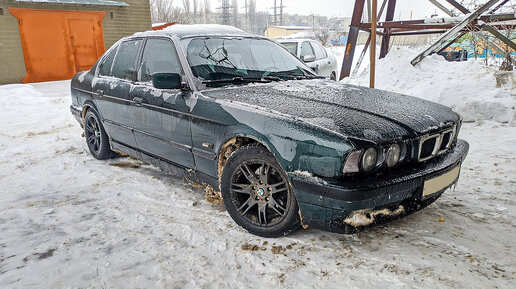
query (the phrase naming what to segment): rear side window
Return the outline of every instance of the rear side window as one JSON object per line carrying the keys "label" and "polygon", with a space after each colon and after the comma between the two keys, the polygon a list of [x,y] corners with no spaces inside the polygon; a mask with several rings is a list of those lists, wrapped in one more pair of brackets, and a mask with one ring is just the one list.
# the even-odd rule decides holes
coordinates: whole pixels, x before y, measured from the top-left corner
{"label": "rear side window", "polygon": [[115,49],[112,49],[100,65],[99,70],[99,74],[105,76],[110,76],[111,74],[111,70],[112,64],[116,54],[118,48],[113,48]]}
{"label": "rear side window", "polygon": [[132,80],[134,75],[136,71],[135,67],[136,65],[136,61],[138,57],[140,48],[143,41],[141,39],[137,40],[133,40],[124,42],[121,44],[115,57],[111,75],[118,78]]}
{"label": "rear side window", "polygon": [[174,73],[181,74],[181,67],[174,44],[167,40],[163,39],[148,39],[145,45],[141,66],[139,67],[140,82],[147,82],[152,81],[152,75],[159,72]]}
{"label": "rear side window", "polygon": [[313,42],[311,43],[315,53],[316,59],[322,59],[327,57],[326,51],[325,50],[319,43]]}
{"label": "rear side window", "polygon": [[299,55],[304,56],[315,55],[313,50],[312,47],[309,42],[305,41],[306,42],[302,42],[301,47],[301,54]]}

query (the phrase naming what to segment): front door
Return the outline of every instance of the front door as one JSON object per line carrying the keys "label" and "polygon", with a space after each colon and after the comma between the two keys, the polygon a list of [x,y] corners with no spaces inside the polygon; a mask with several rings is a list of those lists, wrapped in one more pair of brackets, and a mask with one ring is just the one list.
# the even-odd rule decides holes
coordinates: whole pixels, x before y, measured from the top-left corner
{"label": "front door", "polygon": [[134,127],[134,132],[138,148],[147,153],[188,168],[195,168],[192,150],[192,144],[189,109],[186,104],[186,100],[191,97],[190,92],[186,92],[179,89],[155,89],[152,84],[152,74],[159,72],[163,72],[183,74],[174,44],[169,39],[161,38],[150,38],[146,40],[141,63],[138,70],[138,81],[132,91],[131,96],[134,101],[140,102],[136,115]]}
{"label": "front door", "polygon": [[143,43],[143,39],[136,39],[120,43],[118,48],[112,49],[100,65],[98,77],[93,89],[95,103],[101,115],[105,129],[110,138],[119,143],[135,148],[137,147],[135,139],[132,130],[135,125],[135,111],[136,107],[131,97],[132,83],[136,78],[136,63]]}

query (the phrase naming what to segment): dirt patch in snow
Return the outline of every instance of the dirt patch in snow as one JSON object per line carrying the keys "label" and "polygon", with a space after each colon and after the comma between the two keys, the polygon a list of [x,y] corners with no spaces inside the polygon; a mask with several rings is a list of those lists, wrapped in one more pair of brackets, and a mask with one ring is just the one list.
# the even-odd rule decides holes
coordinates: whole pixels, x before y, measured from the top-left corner
{"label": "dirt patch in snow", "polygon": [[221,205],[223,202],[222,196],[220,192],[215,190],[212,186],[208,185],[205,188],[205,199],[209,202],[216,205]]}

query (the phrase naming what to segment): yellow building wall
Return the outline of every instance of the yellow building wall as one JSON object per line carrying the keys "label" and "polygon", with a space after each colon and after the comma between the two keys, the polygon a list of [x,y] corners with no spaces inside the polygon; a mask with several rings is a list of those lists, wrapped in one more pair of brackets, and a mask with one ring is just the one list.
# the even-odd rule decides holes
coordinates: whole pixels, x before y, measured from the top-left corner
{"label": "yellow building wall", "polygon": [[265,36],[271,38],[273,38],[281,36],[286,36],[300,32],[308,31],[306,30],[288,30],[284,28],[276,27],[269,27],[265,30],[264,35]]}

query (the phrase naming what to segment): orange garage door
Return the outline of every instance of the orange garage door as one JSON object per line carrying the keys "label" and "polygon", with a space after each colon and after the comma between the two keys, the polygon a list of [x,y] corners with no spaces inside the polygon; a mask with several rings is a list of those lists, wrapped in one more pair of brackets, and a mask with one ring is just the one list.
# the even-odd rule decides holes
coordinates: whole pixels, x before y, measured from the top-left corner
{"label": "orange garage door", "polygon": [[23,80],[24,83],[31,82],[47,81],[69,79],[77,72],[89,69],[105,51],[102,27],[102,21],[106,12],[88,11],[74,11],[10,8],[9,10],[18,20],[21,39],[27,74]]}

